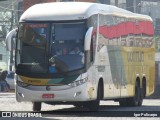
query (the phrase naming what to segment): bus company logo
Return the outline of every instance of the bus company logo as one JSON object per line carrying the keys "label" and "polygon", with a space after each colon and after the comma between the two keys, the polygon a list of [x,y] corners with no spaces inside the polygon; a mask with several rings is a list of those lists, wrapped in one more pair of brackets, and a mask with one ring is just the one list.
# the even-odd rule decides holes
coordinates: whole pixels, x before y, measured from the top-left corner
{"label": "bus company logo", "polygon": [[50,86],[46,86],[46,90],[49,91],[51,90],[51,87]]}
{"label": "bus company logo", "polygon": [[2,112],[2,117],[11,117],[11,112]]}

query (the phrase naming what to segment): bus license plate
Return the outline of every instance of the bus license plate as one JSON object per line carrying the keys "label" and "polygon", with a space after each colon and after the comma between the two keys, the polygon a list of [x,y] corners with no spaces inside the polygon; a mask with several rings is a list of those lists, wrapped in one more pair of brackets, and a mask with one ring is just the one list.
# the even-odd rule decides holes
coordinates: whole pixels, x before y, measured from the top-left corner
{"label": "bus license plate", "polygon": [[54,98],[54,94],[44,94],[43,93],[42,98]]}

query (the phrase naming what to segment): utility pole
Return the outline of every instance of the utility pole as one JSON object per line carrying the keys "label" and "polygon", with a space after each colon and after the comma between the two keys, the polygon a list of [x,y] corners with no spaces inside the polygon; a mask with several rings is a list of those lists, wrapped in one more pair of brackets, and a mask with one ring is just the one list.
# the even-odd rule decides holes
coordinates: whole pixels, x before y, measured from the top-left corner
{"label": "utility pole", "polygon": [[10,32],[13,28],[14,24],[14,7],[13,0],[12,0],[11,9],[11,23]]}
{"label": "utility pole", "polygon": [[137,11],[137,9],[136,0],[133,0],[133,3],[134,11],[132,12],[136,13]]}
{"label": "utility pole", "polygon": [[[11,47],[10,56],[9,67],[9,71],[12,71],[12,66],[14,65],[13,56],[13,43],[14,45],[13,39],[14,39],[12,36],[11,43]],[[14,24],[14,5],[13,0],[12,0],[11,11],[11,23],[10,32],[13,28]]]}
{"label": "utility pole", "polygon": [[115,6],[119,7],[118,6],[118,0],[115,0]]}

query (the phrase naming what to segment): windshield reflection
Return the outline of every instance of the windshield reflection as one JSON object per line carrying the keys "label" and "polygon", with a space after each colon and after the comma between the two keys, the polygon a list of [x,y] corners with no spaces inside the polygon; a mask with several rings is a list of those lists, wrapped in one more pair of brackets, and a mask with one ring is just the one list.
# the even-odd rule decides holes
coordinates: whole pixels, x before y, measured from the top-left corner
{"label": "windshield reflection", "polygon": [[71,71],[81,69],[84,67],[84,38],[86,30],[84,22],[76,22],[74,23],[22,23],[19,29],[19,33],[18,38],[19,39],[21,43],[22,51],[18,53],[20,53],[20,58],[21,66],[24,67],[24,70],[28,70],[33,72],[42,73],[47,73],[45,72],[54,73],[68,72]]}
{"label": "windshield reflection", "polygon": [[83,43],[84,45],[85,28],[84,23],[80,22],[82,23],[74,23],[70,24],[66,23],[62,24],[53,24],[52,27],[52,35],[51,48],[50,52],[51,56],[49,60],[50,64],[49,72],[51,73],[58,72],[66,72],[75,70],[80,69],[84,67],[84,50]]}
{"label": "windshield reflection", "polygon": [[50,73],[59,72],[66,72],[82,68],[83,66],[84,68],[84,63],[82,62],[82,58],[83,56],[77,54],[75,55],[61,55],[55,56],[50,58]]}

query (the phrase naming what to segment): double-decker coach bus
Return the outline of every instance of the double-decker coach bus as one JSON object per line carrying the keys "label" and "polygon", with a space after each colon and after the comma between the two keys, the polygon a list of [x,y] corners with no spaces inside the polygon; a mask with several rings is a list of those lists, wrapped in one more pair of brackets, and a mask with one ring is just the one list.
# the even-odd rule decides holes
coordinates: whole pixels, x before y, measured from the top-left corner
{"label": "double-decker coach bus", "polygon": [[[113,100],[118,102],[122,106],[141,106],[144,97],[151,95],[154,91],[154,79],[155,69],[154,54],[155,50],[153,42],[153,37],[154,31],[151,18],[149,16],[137,14],[112,6],[95,3],[72,2],[57,2],[53,3],[47,3],[34,5],[24,12],[20,19],[16,44],[16,56],[15,60],[16,74],[15,78],[16,80],[16,98],[18,102],[25,101],[31,101],[33,104],[33,111],[40,111],[42,102],[55,105],[56,104],[72,104],[76,106],[83,106],[88,108],[93,111],[98,111],[100,100]],[[73,52],[74,49],[77,52]]]}

